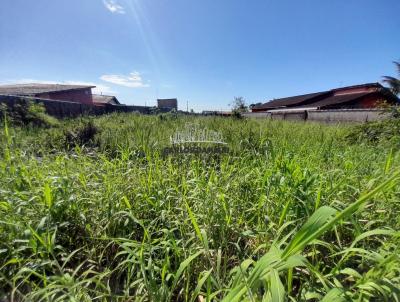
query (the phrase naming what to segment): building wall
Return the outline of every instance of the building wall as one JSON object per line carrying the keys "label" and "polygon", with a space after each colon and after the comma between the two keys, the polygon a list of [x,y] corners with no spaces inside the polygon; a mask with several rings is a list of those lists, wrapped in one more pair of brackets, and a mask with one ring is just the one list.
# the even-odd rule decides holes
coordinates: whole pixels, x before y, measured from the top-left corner
{"label": "building wall", "polygon": [[357,105],[358,108],[375,108],[381,103],[385,100],[384,99],[382,96],[378,95],[373,95],[371,96],[367,96],[360,100]]}
{"label": "building wall", "polygon": [[54,100],[58,100],[78,103],[92,105],[93,103],[91,88],[86,88],[84,89],[79,89],[67,91],[53,92],[49,93],[45,93],[36,95],[36,97],[41,98]]}
{"label": "building wall", "polygon": [[157,107],[160,108],[176,109],[177,110],[178,108],[177,103],[177,99],[158,99],[157,102]]}
{"label": "building wall", "polygon": [[354,101],[341,104],[339,104],[327,105],[319,109],[321,109],[321,110],[342,109],[368,109],[379,108],[380,104],[382,104],[385,100],[385,99],[381,94],[377,93],[375,94],[364,96],[364,97]]}

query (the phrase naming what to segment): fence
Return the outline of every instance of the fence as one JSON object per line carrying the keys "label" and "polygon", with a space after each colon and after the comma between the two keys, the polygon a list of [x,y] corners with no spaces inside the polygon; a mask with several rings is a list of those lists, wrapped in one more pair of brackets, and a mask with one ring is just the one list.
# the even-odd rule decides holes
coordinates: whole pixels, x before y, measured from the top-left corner
{"label": "fence", "polygon": [[285,110],[277,111],[248,113],[242,114],[246,117],[255,118],[262,118],[282,120],[313,121],[320,122],[328,122],[326,123],[335,122],[360,122],[375,121],[384,119],[389,117],[389,113],[387,111],[380,109],[334,109],[330,110],[315,110],[293,111],[283,111]]}
{"label": "fence", "polygon": [[269,112],[255,112],[249,113],[251,112],[245,112],[247,113],[242,113],[243,118],[244,117],[257,118],[271,118],[271,113]]}
{"label": "fence", "polygon": [[0,95],[0,104],[5,104],[11,108],[18,104],[25,104],[30,101],[37,103],[42,103],[45,108],[47,113],[52,116],[60,118],[75,117],[83,115],[98,115],[110,113],[115,112],[138,112],[143,114],[147,114],[151,113],[152,107],[138,106],[117,105],[105,104],[105,106],[97,106],[91,105],[72,102],[62,101],[57,101],[39,98],[29,97],[16,96],[4,95]]}
{"label": "fence", "polygon": [[308,111],[308,120],[312,121],[327,122],[367,122],[381,120],[389,117],[390,115],[387,111],[380,109],[338,109],[334,110],[324,110],[318,111],[316,110]]}

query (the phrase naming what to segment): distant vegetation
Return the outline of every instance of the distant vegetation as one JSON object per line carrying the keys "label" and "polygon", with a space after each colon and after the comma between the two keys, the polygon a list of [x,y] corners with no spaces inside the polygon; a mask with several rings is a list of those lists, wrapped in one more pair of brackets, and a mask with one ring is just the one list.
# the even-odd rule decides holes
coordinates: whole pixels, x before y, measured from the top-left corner
{"label": "distant vegetation", "polygon": [[[398,301],[400,297],[400,207],[399,148],[397,131],[363,135],[365,126],[347,126],[294,122],[207,117],[184,117],[176,115],[148,116],[129,114],[114,114],[106,116],[62,121],[42,129],[35,123],[16,123],[3,119],[0,131],[0,300],[23,301],[323,301]],[[220,132],[231,149],[230,155],[213,161],[207,161],[200,157],[161,157],[162,150],[169,145],[169,137],[190,122]]]}
{"label": "distant vegetation", "polygon": [[249,111],[249,107],[246,102],[246,100],[242,97],[234,97],[234,99],[232,103],[230,104],[232,111],[234,117],[239,118],[241,117],[241,113],[247,112]]}
{"label": "distant vegetation", "polygon": [[[389,85],[390,88],[394,94],[399,95],[400,93],[400,78],[398,78],[391,76],[384,76],[384,82]],[[397,61],[393,62],[396,67],[398,76],[400,77],[400,62],[395,62]]]}

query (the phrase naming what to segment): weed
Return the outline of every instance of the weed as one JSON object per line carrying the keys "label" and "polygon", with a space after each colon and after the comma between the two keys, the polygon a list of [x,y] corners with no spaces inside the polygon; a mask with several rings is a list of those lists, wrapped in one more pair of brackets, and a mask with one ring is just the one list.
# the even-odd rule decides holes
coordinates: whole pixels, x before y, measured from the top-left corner
{"label": "weed", "polygon": [[[399,153],[392,141],[378,138],[379,143],[353,143],[346,137],[355,126],[313,124],[281,121],[179,116],[168,118],[130,114],[113,114],[101,117],[65,120],[56,128],[19,127],[5,122],[0,127],[0,300],[25,301],[219,301],[394,301],[400,300],[399,218]],[[220,133],[232,152],[220,155],[217,164],[205,164],[206,159],[199,156],[188,156],[179,160],[162,156],[162,150],[170,146],[169,138],[189,122],[195,122]]]}

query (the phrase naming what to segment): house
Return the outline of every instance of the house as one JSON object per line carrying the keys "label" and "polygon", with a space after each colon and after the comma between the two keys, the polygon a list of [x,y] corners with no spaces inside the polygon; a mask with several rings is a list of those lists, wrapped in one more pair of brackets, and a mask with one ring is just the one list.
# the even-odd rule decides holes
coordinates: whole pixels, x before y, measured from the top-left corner
{"label": "house", "polygon": [[4,85],[0,85],[0,95],[15,96],[21,96],[32,97],[51,100],[64,101],[74,102],[79,103],[93,105],[92,93],[91,89],[96,87],[95,86],[85,85],[76,85],[54,84],[41,84],[33,83],[31,84],[24,84]]}
{"label": "house", "polygon": [[120,103],[116,97],[115,96],[111,96],[103,95],[92,94],[93,104],[96,106],[106,106],[106,104],[116,105],[120,105]]}
{"label": "house", "polygon": [[96,86],[82,85],[48,84],[38,84],[34,83],[31,84],[0,85],[0,104],[5,104],[11,107],[18,103],[28,101],[27,98],[34,102],[43,104],[48,114],[59,118],[68,117],[74,117],[82,115],[92,114],[97,115],[115,112],[138,112],[144,114],[150,114],[154,111],[152,107],[128,105],[121,104],[115,96],[102,95],[92,94],[92,89]]}
{"label": "house", "polygon": [[263,104],[257,104],[251,107],[252,112],[263,112],[284,111],[289,112],[315,110],[342,109],[365,109],[376,108],[385,103],[393,105],[395,104],[399,104],[399,99],[387,88],[378,83],[370,83],[368,84],[357,85],[333,89],[326,91],[307,94],[277,99],[275,99]]}
{"label": "house", "polygon": [[177,111],[178,107],[177,103],[177,99],[175,98],[171,98],[173,99],[157,99],[157,107],[160,109],[162,109],[170,111],[174,109]]}

